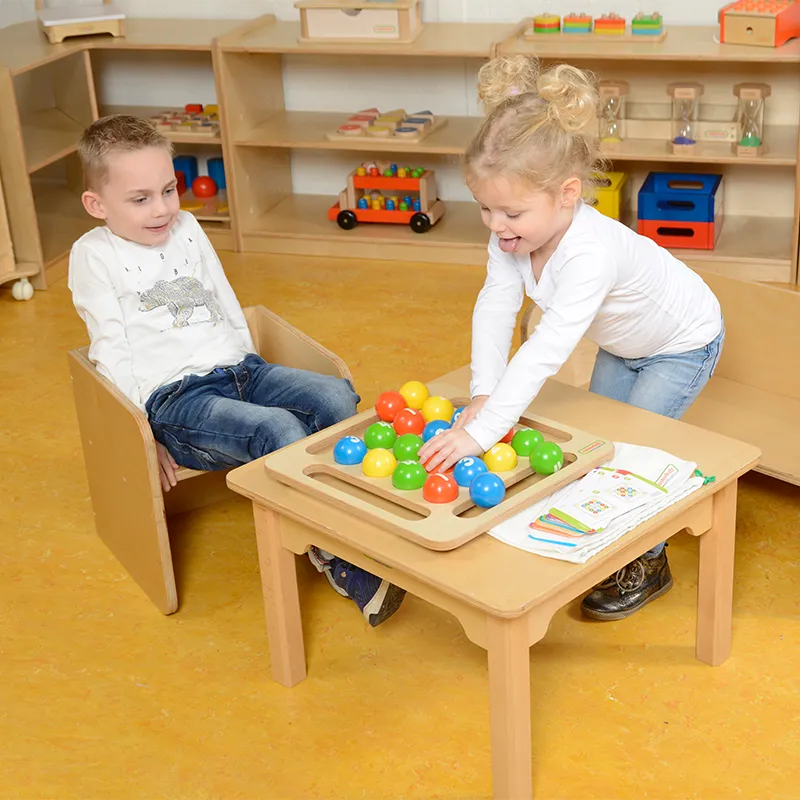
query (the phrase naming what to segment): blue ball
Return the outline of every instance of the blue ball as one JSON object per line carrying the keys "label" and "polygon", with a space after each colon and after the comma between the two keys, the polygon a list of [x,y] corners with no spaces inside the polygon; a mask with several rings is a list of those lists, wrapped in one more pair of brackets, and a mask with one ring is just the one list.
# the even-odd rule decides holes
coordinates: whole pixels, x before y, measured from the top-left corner
{"label": "blue ball", "polygon": [[451,425],[454,425],[456,421],[463,411],[464,411],[465,407],[463,406],[454,410],[453,414],[451,418]]}
{"label": "blue ball", "polygon": [[488,472],[488,468],[484,461],[480,459],[469,456],[459,460],[455,466],[453,474],[456,481],[461,487],[468,487],[477,476]]}
{"label": "blue ball", "polygon": [[339,440],[334,449],[334,459],[338,464],[350,466],[360,464],[363,460],[367,452],[366,444],[360,439],[354,436],[346,436]]}
{"label": "blue ball", "polygon": [[495,506],[503,500],[505,493],[505,486],[501,478],[496,474],[487,472],[474,478],[469,488],[470,493],[470,497],[477,506],[484,508],[490,508]]}
{"label": "blue ball", "polygon": [[427,423],[423,431],[422,437],[424,442],[426,442],[442,431],[449,429],[452,426],[448,422],[441,420],[434,420]]}

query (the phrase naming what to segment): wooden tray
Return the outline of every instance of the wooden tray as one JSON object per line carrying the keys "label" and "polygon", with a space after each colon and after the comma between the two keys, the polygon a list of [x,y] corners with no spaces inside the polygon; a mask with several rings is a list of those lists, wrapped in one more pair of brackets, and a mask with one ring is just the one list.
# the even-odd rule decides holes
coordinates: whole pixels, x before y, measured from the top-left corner
{"label": "wooden tray", "polygon": [[[586,432],[544,419],[524,416],[519,426],[538,429],[547,440],[559,443],[564,452],[565,466],[552,476],[540,476],[533,473],[525,457],[513,471],[498,473],[507,487],[505,500],[490,510],[476,507],[470,498],[468,489],[462,487],[457,500],[447,504],[429,504],[423,499],[422,490],[402,491],[393,488],[390,478],[367,478],[359,466],[341,466],[334,461],[333,448],[340,438],[351,435],[362,438],[367,427],[379,419],[373,409],[271,454],[263,461],[266,471],[281,482],[312,494],[429,549],[441,551],[451,550],[469,541],[495,525],[610,459],[614,451],[613,444]],[[454,405],[464,405],[467,401],[454,399]]]}
{"label": "wooden tray", "polygon": [[418,131],[416,136],[412,135],[399,137],[393,134],[385,137],[372,136],[367,133],[365,128],[363,133],[359,135],[348,135],[342,134],[335,130],[326,133],[326,138],[331,141],[337,141],[348,140],[362,142],[373,142],[377,145],[388,142],[405,144],[410,143],[415,144],[420,142],[429,136],[434,132],[442,128],[447,122],[447,118],[436,116],[432,124]]}

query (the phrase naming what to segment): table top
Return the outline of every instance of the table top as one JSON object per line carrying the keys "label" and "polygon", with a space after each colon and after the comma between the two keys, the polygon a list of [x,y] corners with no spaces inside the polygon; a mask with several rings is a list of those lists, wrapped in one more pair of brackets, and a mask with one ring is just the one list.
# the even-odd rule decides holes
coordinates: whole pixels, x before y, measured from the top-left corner
{"label": "table top", "polygon": [[[314,527],[387,565],[409,575],[471,605],[501,617],[515,617],[544,602],[577,581],[600,580],[618,568],[621,552],[662,524],[679,517],[755,466],[761,454],[755,446],[644,411],[552,380],[548,381],[527,412],[585,429],[612,440],[660,448],[686,460],[695,461],[706,475],[713,475],[717,479],[635,529],[581,566],[520,551],[485,534],[450,552],[436,552],[413,543],[275,480],[268,475],[260,459],[230,472],[227,479],[230,488],[260,504]],[[465,367],[429,384],[432,392],[453,397],[468,391],[469,369]]]}

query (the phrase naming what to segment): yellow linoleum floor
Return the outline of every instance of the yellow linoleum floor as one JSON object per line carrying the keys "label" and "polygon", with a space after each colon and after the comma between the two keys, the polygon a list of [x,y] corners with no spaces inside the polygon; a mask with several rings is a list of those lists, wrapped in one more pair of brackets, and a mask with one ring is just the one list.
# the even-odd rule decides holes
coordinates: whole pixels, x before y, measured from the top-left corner
{"label": "yellow linoleum floor", "polygon": [[[161,617],[95,536],[65,356],[67,350],[86,342],[64,280],[29,303],[14,303],[8,291],[0,293],[2,509],[0,525],[0,798],[47,798],[208,800],[293,798],[488,798],[491,794],[486,660],[483,651],[469,643],[453,618],[410,596],[390,622],[375,630],[303,560],[299,567],[309,678],[291,691],[271,682],[250,506],[240,497],[178,518],[171,531],[182,607],[173,617]],[[696,542],[679,535],[668,549],[677,587],[628,621],[604,624],[581,621],[576,603],[557,614],[544,641],[531,650],[534,785],[536,798],[699,798],[800,798],[800,609],[800,489],[755,475],[741,482],[737,554],[733,656],[717,669],[694,660]],[[224,261],[242,305],[263,303],[347,359],[365,403],[409,378],[430,379],[468,360],[470,309],[483,277],[480,268],[226,255]]]}

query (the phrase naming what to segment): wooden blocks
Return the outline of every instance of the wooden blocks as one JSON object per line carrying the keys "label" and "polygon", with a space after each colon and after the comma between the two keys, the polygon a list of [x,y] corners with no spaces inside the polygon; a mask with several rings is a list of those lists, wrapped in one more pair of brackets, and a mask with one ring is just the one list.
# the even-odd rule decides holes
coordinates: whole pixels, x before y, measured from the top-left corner
{"label": "wooden blocks", "polygon": [[625,18],[612,12],[593,18],[590,14],[580,13],[570,13],[561,18],[558,14],[544,13],[525,21],[526,27],[523,37],[528,41],[557,36],[571,37],[590,36],[595,41],[611,41],[618,42],[645,41],[657,43],[663,41],[666,36],[662,15],[657,11],[650,14],[638,13],[631,21],[629,27]]}
{"label": "wooden blocks", "polygon": [[148,119],[160,133],[175,134],[181,137],[196,138],[200,139],[220,137],[220,126],[217,105],[188,104],[184,109],[166,110]]}
{"label": "wooden blocks", "polygon": [[419,0],[300,0],[294,4],[300,10],[301,30],[300,43],[322,42],[357,43],[376,41],[407,43],[414,41],[422,30]]}
{"label": "wooden blocks", "polygon": [[727,44],[739,44],[772,47],[778,47],[786,43],[789,39],[800,36],[800,3],[795,0],[738,0],[721,8],[719,13],[720,41]]}
{"label": "wooden blocks", "polygon": [[44,0],[36,0],[37,16],[39,27],[51,44],[61,43],[68,37],[102,34],[109,34],[115,37],[125,36],[125,15],[108,0],[88,5],[61,6],[53,8],[44,8]]}
{"label": "wooden blocks", "polygon": [[385,140],[401,140],[405,142],[418,143],[432,133],[446,124],[446,118],[437,118],[428,110],[416,112],[408,116],[404,109],[393,110],[382,114],[377,108],[369,108],[358,112],[346,120],[337,130],[326,133],[326,138],[331,141],[337,141],[348,138],[355,139],[375,138]]}

